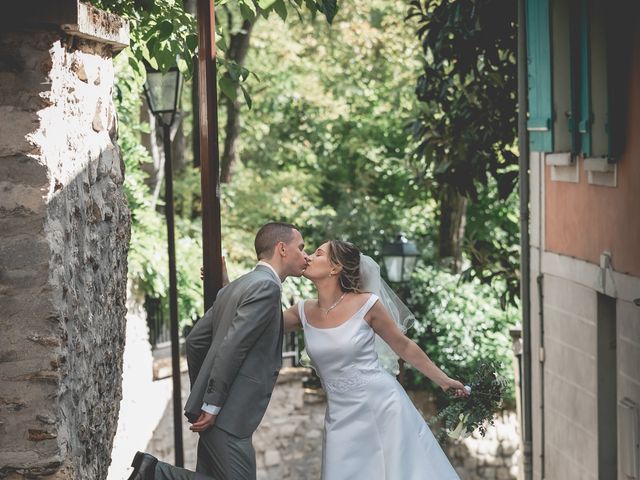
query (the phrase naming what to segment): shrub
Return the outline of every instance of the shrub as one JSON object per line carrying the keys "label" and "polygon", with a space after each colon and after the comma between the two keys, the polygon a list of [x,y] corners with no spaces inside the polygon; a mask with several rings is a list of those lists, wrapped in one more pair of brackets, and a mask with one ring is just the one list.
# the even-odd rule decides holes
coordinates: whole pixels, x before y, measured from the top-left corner
{"label": "shrub", "polygon": [[[509,381],[504,400],[513,401],[514,397],[512,350],[509,329],[517,322],[517,307],[500,308],[500,303],[491,287],[476,280],[464,282],[459,275],[449,273],[430,266],[416,268],[409,286],[410,296],[407,303],[416,315],[416,321],[413,327],[408,331],[408,335],[422,347],[433,361],[450,376],[465,382],[471,379],[478,365],[483,361],[492,361],[500,366],[500,374]],[[438,387],[414,369],[407,369],[405,376],[408,388],[424,388],[434,391],[439,391]],[[439,392],[439,398],[444,399]]]}

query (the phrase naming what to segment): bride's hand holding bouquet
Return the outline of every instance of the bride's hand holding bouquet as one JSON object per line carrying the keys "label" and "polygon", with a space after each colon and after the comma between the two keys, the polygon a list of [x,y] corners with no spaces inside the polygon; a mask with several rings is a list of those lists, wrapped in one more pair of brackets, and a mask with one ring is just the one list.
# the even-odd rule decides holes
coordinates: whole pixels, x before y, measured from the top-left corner
{"label": "bride's hand holding bouquet", "polygon": [[455,380],[447,376],[442,381],[438,382],[439,387],[444,391],[452,395],[456,398],[465,397],[469,395],[469,389],[463,385],[460,381]]}
{"label": "bride's hand holding bouquet", "polygon": [[492,362],[481,362],[468,385],[463,387],[469,395],[460,395],[459,385],[453,385],[447,390],[441,384],[441,387],[453,395],[448,406],[443,409],[434,420],[442,420],[448,436],[456,440],[469,436],[474,430],[478,429],[481,435],[485,436],[488,425],[493,425],[493,418],[501,407],[506,385],[505,379],[500,376],[498,367]]}

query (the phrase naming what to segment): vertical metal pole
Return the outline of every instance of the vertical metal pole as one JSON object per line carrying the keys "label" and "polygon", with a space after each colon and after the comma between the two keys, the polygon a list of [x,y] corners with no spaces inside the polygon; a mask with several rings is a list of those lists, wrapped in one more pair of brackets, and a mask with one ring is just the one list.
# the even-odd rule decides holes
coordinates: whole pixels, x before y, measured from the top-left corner
{"label": "vertical metal pole", "polygon": [[169,266],[169,296],[172,370],[173,392],[173,409],[175,456],[175,466],[184,467],[182,424],[181,380],[180,365],[177,294],[177,283],[175,253],[174,218],[171,149],[170,126],[162,122],[165,159],[164,171],[165,175],[165,212],[167,228]]}
{"label": "vertical metal pole", "polygon": [[530,249],[529,226],[529,143],[527,125],[528,96],[527,67],[526,22],[526,0],[518,0],[517,64],[518,104],[519,176],[520,216],[520,269],[521,273],[520,284],[522,315],[522,403],[523,475],[524,480],[531,480],[533,471],[532,458],[532,417],[531,326],[530,283]]}
{"label": "vertical metal pole", "polygon": [[210,308],[218,291],[222,286],[222,265],[220,207],[219,158],[218,139],[215,28],[214,5],[213,0],[198,0],[198,73],[200,148],[202,203],[203,262],[204,280],[204,302],[205,310]]}

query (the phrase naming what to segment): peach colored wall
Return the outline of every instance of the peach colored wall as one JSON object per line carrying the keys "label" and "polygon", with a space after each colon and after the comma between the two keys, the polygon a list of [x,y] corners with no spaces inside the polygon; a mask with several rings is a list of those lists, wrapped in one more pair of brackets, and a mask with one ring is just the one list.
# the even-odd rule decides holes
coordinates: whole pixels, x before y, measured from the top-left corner
{"label": "peach colored wall", "polygon": [[611,252],[613,268],[619,272],[640,276],[640,35],[635,34],[629,97],[629,119],[626,151],[618,163],[616,188],[588,185],[587,174],[580,163],[580,183],[553,182],[550,177],[550,167],[545,167],[545,249],[598,264],[600,255],[605,250]]}

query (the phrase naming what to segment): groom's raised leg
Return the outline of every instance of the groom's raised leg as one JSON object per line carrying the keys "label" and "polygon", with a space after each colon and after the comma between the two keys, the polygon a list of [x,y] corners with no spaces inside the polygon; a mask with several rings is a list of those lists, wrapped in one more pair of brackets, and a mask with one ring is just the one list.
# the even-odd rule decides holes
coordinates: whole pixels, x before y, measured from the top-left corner
{"label": "groom's raised leg", "polygon": [[211,472],[214,477],[227,480],[256,480],[256,459],[251,437],[240,438],[218,428],[215,426],[201,433],[198,445],[198,451],[197,472]]}

